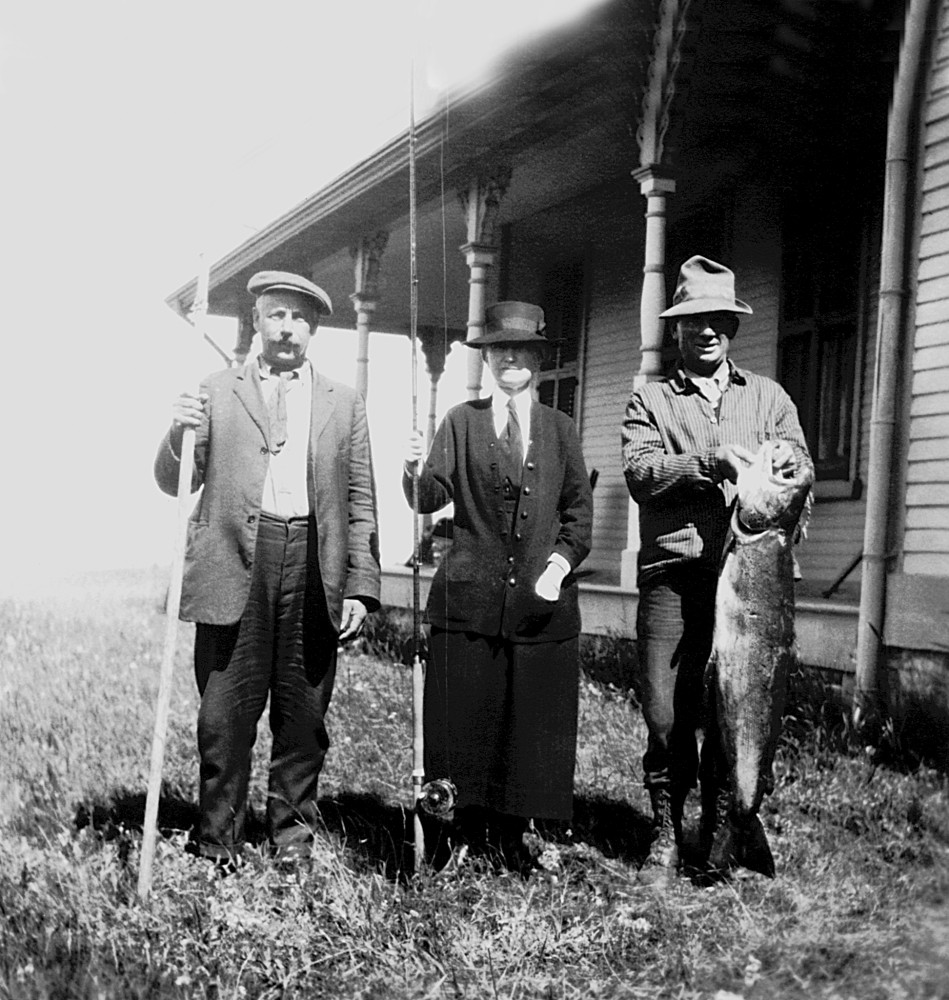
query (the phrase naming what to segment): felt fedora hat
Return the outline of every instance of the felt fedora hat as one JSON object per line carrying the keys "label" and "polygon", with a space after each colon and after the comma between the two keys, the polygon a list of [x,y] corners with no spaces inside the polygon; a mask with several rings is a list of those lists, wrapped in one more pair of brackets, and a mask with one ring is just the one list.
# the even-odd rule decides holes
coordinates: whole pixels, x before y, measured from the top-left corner
{"label": "felt fedora hat", "polygon": [[465,341],[466,346],[476,348],[497,344],[517,343],[534,344],[545,347],[550,346],[551,342],[543,333],[545,328],[544,313],[539,306],[517,301],[503,301],[487,307],[485,311],[485,323],[484,332],[481,336]]}
{"label": "felt fedora hat", "polygon": [[734,273],[728,268],[701,255],[695,255],[682,264],[672,306],[660,314],[660,318],[673,318],[686,315],[723,311],[747,314],[752,314],[753,310],[748,304],[735,297],[735,284]]}
{"label": "felt fedora hat", "polygon": [[329,295],[321,288],[307,278],[290,272],[278,271],[261,271],[253,275],[248,282],[247,289],[255,298],[272,290],[291,290],[302,294],[316,301],[320,313],[327,316],[332,315],[332,304]]}

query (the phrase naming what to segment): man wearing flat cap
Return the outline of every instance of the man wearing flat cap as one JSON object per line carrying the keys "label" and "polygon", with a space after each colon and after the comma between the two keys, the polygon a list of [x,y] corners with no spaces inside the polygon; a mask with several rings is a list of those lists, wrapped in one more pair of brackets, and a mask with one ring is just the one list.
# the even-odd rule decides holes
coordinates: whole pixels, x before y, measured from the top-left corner
{"label": "man wearing flat cap", "polygon": [[173,423],[156,456],[155,476],[163,492],[176,494],[183,429],[196,429],[192,491],[202,490],[189,525],[180,617],[196,623],[194,663],[199,694],[200,815],[196,846],[199,854],[225,863],[238,859],[243,845],[250,763],[258,723],[269,697],[273,739],[266,818],[269,841],[277,858],[291,862],[309,854],[317,821],[317,782],[329,742],[325,720],[334,682],[338,644],[358,636],[367,613],[378,607],[380,581],[374,482],[364,401],[353,389],[323,377],[305,356],[321,317],[333,312],[328,294],[308,279],[288,272],[266,271],[254,275],[246,287],[255,300],[253,322],[262,344],[259,356],[243,366],[216,372],[203,380],[198,395],[183,393],[173,405]]}
{"label": "man wearing flat cap", "polygon": [[457,788],[457,807],[451,835],[458,859],[468,850],[493,846],[515,868],[525,861],[522,839],[529,818],[570,820],[577,729],[579,609],[575,571],[590,550],[593,499],[575,425],[570,417],[536,401],[531,387],[548,349],[542,309],[529,303],[510,301],[487,307],[484,334],[465,343],[481,351],[496,384],[491,396],[457,405],[446,414],[424,462],[421,434],[410,437],[403,487],[411,503],[413,468],[419,469],[419,508],[426,514],[454,504],[452,546],[436,568],[425,611],[431,630],[424,708],[426,779],[448,779]]}
{"label": "man wearing flat cap", "polygon": [[727,804],[712,739],[704,741],[700,763],[695,732],[701,722],[704,670],[711,650],[717,577],[739,470],[751,461],[764,440],[775,441],[774,467],[790,472],[811,461],[794,404],[777,382],[736,367],[727,357],[742,315],[752,314],[751,307],[736,297],[732,270],[705,257],[693,256],[682,265],[672,306],[659,315],[672,321],[680,358],[672,377],[644,385],[631,395],[622,429],[624,472],[630,494],[639,506],[641,547],[638,558],[639,599],[637,620],[642,708],[649,736],[643,762],[644,780],[653,808],[654,836],[646,866],[659,876],[678,865],[683,805],[698,776],[702,794],[702,844],[707,850]]}

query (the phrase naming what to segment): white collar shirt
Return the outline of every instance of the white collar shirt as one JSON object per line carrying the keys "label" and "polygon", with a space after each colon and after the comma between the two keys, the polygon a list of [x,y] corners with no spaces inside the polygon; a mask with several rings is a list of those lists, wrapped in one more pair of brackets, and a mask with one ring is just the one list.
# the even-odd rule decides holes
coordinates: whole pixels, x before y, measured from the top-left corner
{"label": "white collar shirt", "polygon": [[[261,511],[284,518],[308,516],[309,500],[307,486],[307,475],[313,384],[312,366],[307,359],[303,364],[295,370],[287,385],[286,409],[287,417],[287,440],[278,454],[270,453],[261,506]],[[279,380],[279,376],[263,359],[259,358],[260,383],[266,408]]]}
{"label": "white collar shirt", "polygon": [[531,436],[530,437],[531,426],[530,413],[532,401],[532,395],[529,386],[512,396],[499,389],[495,389],[491,398],[495,432],[499,438],[506,428],[508,420],[508,401],[513,398],[515,408],[520,426],[522,440],[524,444],[525,459],[530,448]]}

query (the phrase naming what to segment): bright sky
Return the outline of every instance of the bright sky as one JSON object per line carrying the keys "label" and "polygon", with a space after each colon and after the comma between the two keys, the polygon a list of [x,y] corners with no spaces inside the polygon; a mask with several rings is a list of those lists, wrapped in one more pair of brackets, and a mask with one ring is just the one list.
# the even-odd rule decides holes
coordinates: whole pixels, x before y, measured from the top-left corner
{"label": "bright sky", "polygon": [[[0,425],[8,459],[0,492],[0,517],[6,533],[0,565],[0,588],[13,589],[20,580],[100,567],[128,567],[169,562],[174,530],[174,502],[158,494],[150,468],[175,395],[218,366],[214,353],[163,303],[166,296],[194,274],[200,249],[214,261],[407,127],[413,44],[416,68],[416,117],[424,115],[436,86],[472,77],[516,39],[580,13],[592,0],[392,0],[273,0],[269,4],[190,0],[145,5],[109,0],[20,2],[0,8],[0,127],[4,140],[0,206],[0,293],[7,318],[6,387],[0,398]],[[383,562],[403,561],[411,547],[411,522],[397,483],[401,446],[411,422],[409,346],[405,339],[374,334],[370,351],[370,423],[379,482]],[[352,385],[355,378],[355,334],[321,331],[309,354],[321,370]],[[439,390],[445,406],[463,398],[462,348],[457,348]],[[407,377],[390,390],[381,375],[402,367]],[[419,384],[423,423],[427,378]]]}

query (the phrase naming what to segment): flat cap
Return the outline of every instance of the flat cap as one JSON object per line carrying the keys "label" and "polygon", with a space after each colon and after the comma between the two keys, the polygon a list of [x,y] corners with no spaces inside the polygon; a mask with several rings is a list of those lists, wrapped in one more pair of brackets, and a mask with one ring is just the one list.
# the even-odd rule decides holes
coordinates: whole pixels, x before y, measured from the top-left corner
{"label": "flat cap", "polygon": [[256,297],[275,289],[296,291],[316,301],[320,313],[328,316],[333,314],[331,299],[325,291],[307,278],[290,272],[278,271],[261,271],[253,275],[249,281],[247,287],[248,292]]}

